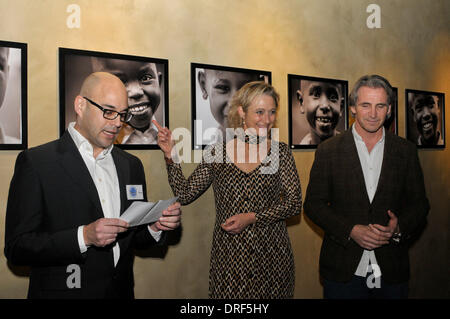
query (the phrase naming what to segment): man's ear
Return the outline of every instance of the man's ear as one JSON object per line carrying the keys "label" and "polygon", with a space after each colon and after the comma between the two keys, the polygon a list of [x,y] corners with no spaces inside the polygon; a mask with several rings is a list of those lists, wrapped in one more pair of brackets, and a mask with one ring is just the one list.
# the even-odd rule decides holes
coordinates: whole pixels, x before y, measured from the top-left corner
{"label": "man's ear", "polygon": [[303,115],[305,112],[303,104],[303,98],[301,90],[297,90],[296,93],[298,101],[299,99],[300,105],[300,110]]}
{"label": "man's ear", "polygon": [[206,88],[206,76],[204,71],[199,71],[198,76],[198,81],[202,92],[202,96],[205,101],[208,97],[208,94]]}
{"label": "man's ear", "polygon": [[387,114],[389,118],[391,114],[391,105],[388,105],[388,109]]}
{"label": "man's ear", "polygon": [[74,104],[74,109],[75,113],[79,116],[81,116],[84,108],[86,104],[86,100],[81,96],[79,95],[75,97]]}
{"label": "man's ear", "polygon": [[356,107],[354,106],[350,106],[350,111],[353,118],[355,118],[356,114]]}

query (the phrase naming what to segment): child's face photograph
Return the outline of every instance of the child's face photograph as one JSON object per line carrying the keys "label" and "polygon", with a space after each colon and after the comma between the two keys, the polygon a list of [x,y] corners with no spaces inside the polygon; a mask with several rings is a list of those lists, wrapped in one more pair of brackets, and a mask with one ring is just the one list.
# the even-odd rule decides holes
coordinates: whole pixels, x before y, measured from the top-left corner
{"label": "child's face photograph", "polygon": [[305,113],[307,121],[315,133],[322,139],[333,136],[337,125],[342,115],[342,94],[340,85],[331,83],[324,82],[306,81],[302,80],[300,89],[298,92],[298,96],[300,103],[300,108],[302,113]]}
{"label": "child's face photograph", "polygon": [[413,119],[417,126],[417,130],[424,140],[434,140],[437,133],[439,114],[438,104],[438,100],[437,96],[429,95],[415,95],[411,107],[414,116]]}
{"label": "child's face photograph", "polygon": [[133,116],[129,123],[133,127],[139,129],[148,127],[154,114],[160,103],[161,97],[161,75],[157,70],[155,63],[115,59],[106,59],[94,58],[93,61],[94,70],[109,72],[119,77],[125,85],[127,89],[129,107]]}
{"label": "child's face photograph", "polygon": [[6,90],[8,78],[9,70],[8,60],[9,52],[9,48],[5,47],[0,47],[0,107],[2,106]]}
{"label": "child's face photograph", "polygon": [[200,85],[203,92],[203,98],[205,99],[209,98],[211,112],[214,118],[221,127],[227,127],[227,119],[229,108],[229,102],[236,91],[240,89],[244,84],[258,79],[258,77],[252,74],[226,71],[212,70],[206,69],[199,77]]}

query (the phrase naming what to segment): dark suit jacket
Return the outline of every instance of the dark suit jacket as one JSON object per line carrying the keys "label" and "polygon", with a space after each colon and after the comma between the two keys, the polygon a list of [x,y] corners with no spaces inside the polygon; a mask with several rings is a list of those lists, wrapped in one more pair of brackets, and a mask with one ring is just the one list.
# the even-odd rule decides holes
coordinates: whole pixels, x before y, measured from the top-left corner
{"label": "dark suit jacket", "polygon": [[321,143],[317,149],[304,204],[304,211],[311,220],[323,229],[325,233],[320,256],[320,275],[326,279],[341,282],[349,281],[356,270],[364,249],[348,237],[355,224],[369,225],[369,223],[387,225],[389,218],[387,212],[389,208],[398,218],[403,240],[398,244],[391,243],[374,250],[384,281],[391,283],[406,282],[409,278],[408,239],[421,227],[425,224],[429,206],[425,191],[423,176],[415,145],[386,131],[383,162],[376,192],[372,202],[370,203],[365,186],[363,173],[351,129],[342,134]]}
{"label": "dark suit jacket", "polygon": [[[69,133],[67,131],[60,139],[22,152],[18,155],[9,193],[6,216],[5,255],[11,263],[18,265],[31,265],[31,271],[28,298],[134,298],[133,264],[134,256],[132,247],[142,248],[155,243],[146,226],[119,234],[120,258],[116,267],[114,267],[112,245],[102,248],[91,246],[86,253],[81,254],[77,237],[78,226],[88,224],[100,218],[104,217],[95,185],[86,166]],[[127,200],[126,185],[142,185],[146,201],[146,185],[143,167],[139,159],[132,155],[114,147],[112,153],[118,176],[121,198],[121,214],[133,202]],[[79,264],[81,277],[81,287],[69,289],[66,281],[72,273],[67,271],[70,264]]]}

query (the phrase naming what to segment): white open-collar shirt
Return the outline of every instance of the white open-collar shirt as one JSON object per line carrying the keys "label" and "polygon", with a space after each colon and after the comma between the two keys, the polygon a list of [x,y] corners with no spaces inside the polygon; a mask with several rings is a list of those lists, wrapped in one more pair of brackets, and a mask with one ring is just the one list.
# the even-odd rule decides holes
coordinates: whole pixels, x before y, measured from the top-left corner
{"label": "white open-collar shirt", "polygon": [[[93,155],[93,148],[89,141],[74,128],[75,123],[73,122],[68,125],[68,130],[87,167],[97,190],[103,213],[105,218],[119,218],[121,205],[120,198],[120,190],[117,172],[111,152],[114,146],[112,145],[104,150],[95,158]],[[84,226],[79,226],[77,235],[81,253],[86,252],[88,248],[85,243],[83,235],[83,230]],[[115,267],[120,257],[120,247],[117,241],[113,247],[114,265]],[[148,226],[149,233],[154,237],[156,241],[160,241],[161,231],[157,232],[152,231]]]}
{"label": "white open-collar shirt", "polygon": [[[385,132],[384,127],[382,128],[383,132],[382,136],[372,149],[370,154],[365,143],[361,136],[357,132],[354,125],[352,125],[352,132],[356,146],[359,158],[363,173],[366,189],[370,202],[373,200],[378,184],[383,160],[385,140]],[[369,264],[377,265],[374,251],[364,250],[362,257],[355,273],[358,276],[366,277]],[[381,272],[378,266],[374,271],[375,277],[381,276]]]}

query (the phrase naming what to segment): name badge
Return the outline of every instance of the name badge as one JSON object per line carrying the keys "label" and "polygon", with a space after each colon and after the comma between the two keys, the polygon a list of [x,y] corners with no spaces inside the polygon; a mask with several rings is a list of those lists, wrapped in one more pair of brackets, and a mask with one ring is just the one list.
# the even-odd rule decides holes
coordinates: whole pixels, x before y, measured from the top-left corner
{"label": "name badge", "polygon": [[127,199],[130,200],[143,200],[144,198],[143,193],[143,189],[142,185],[126,185]]}

